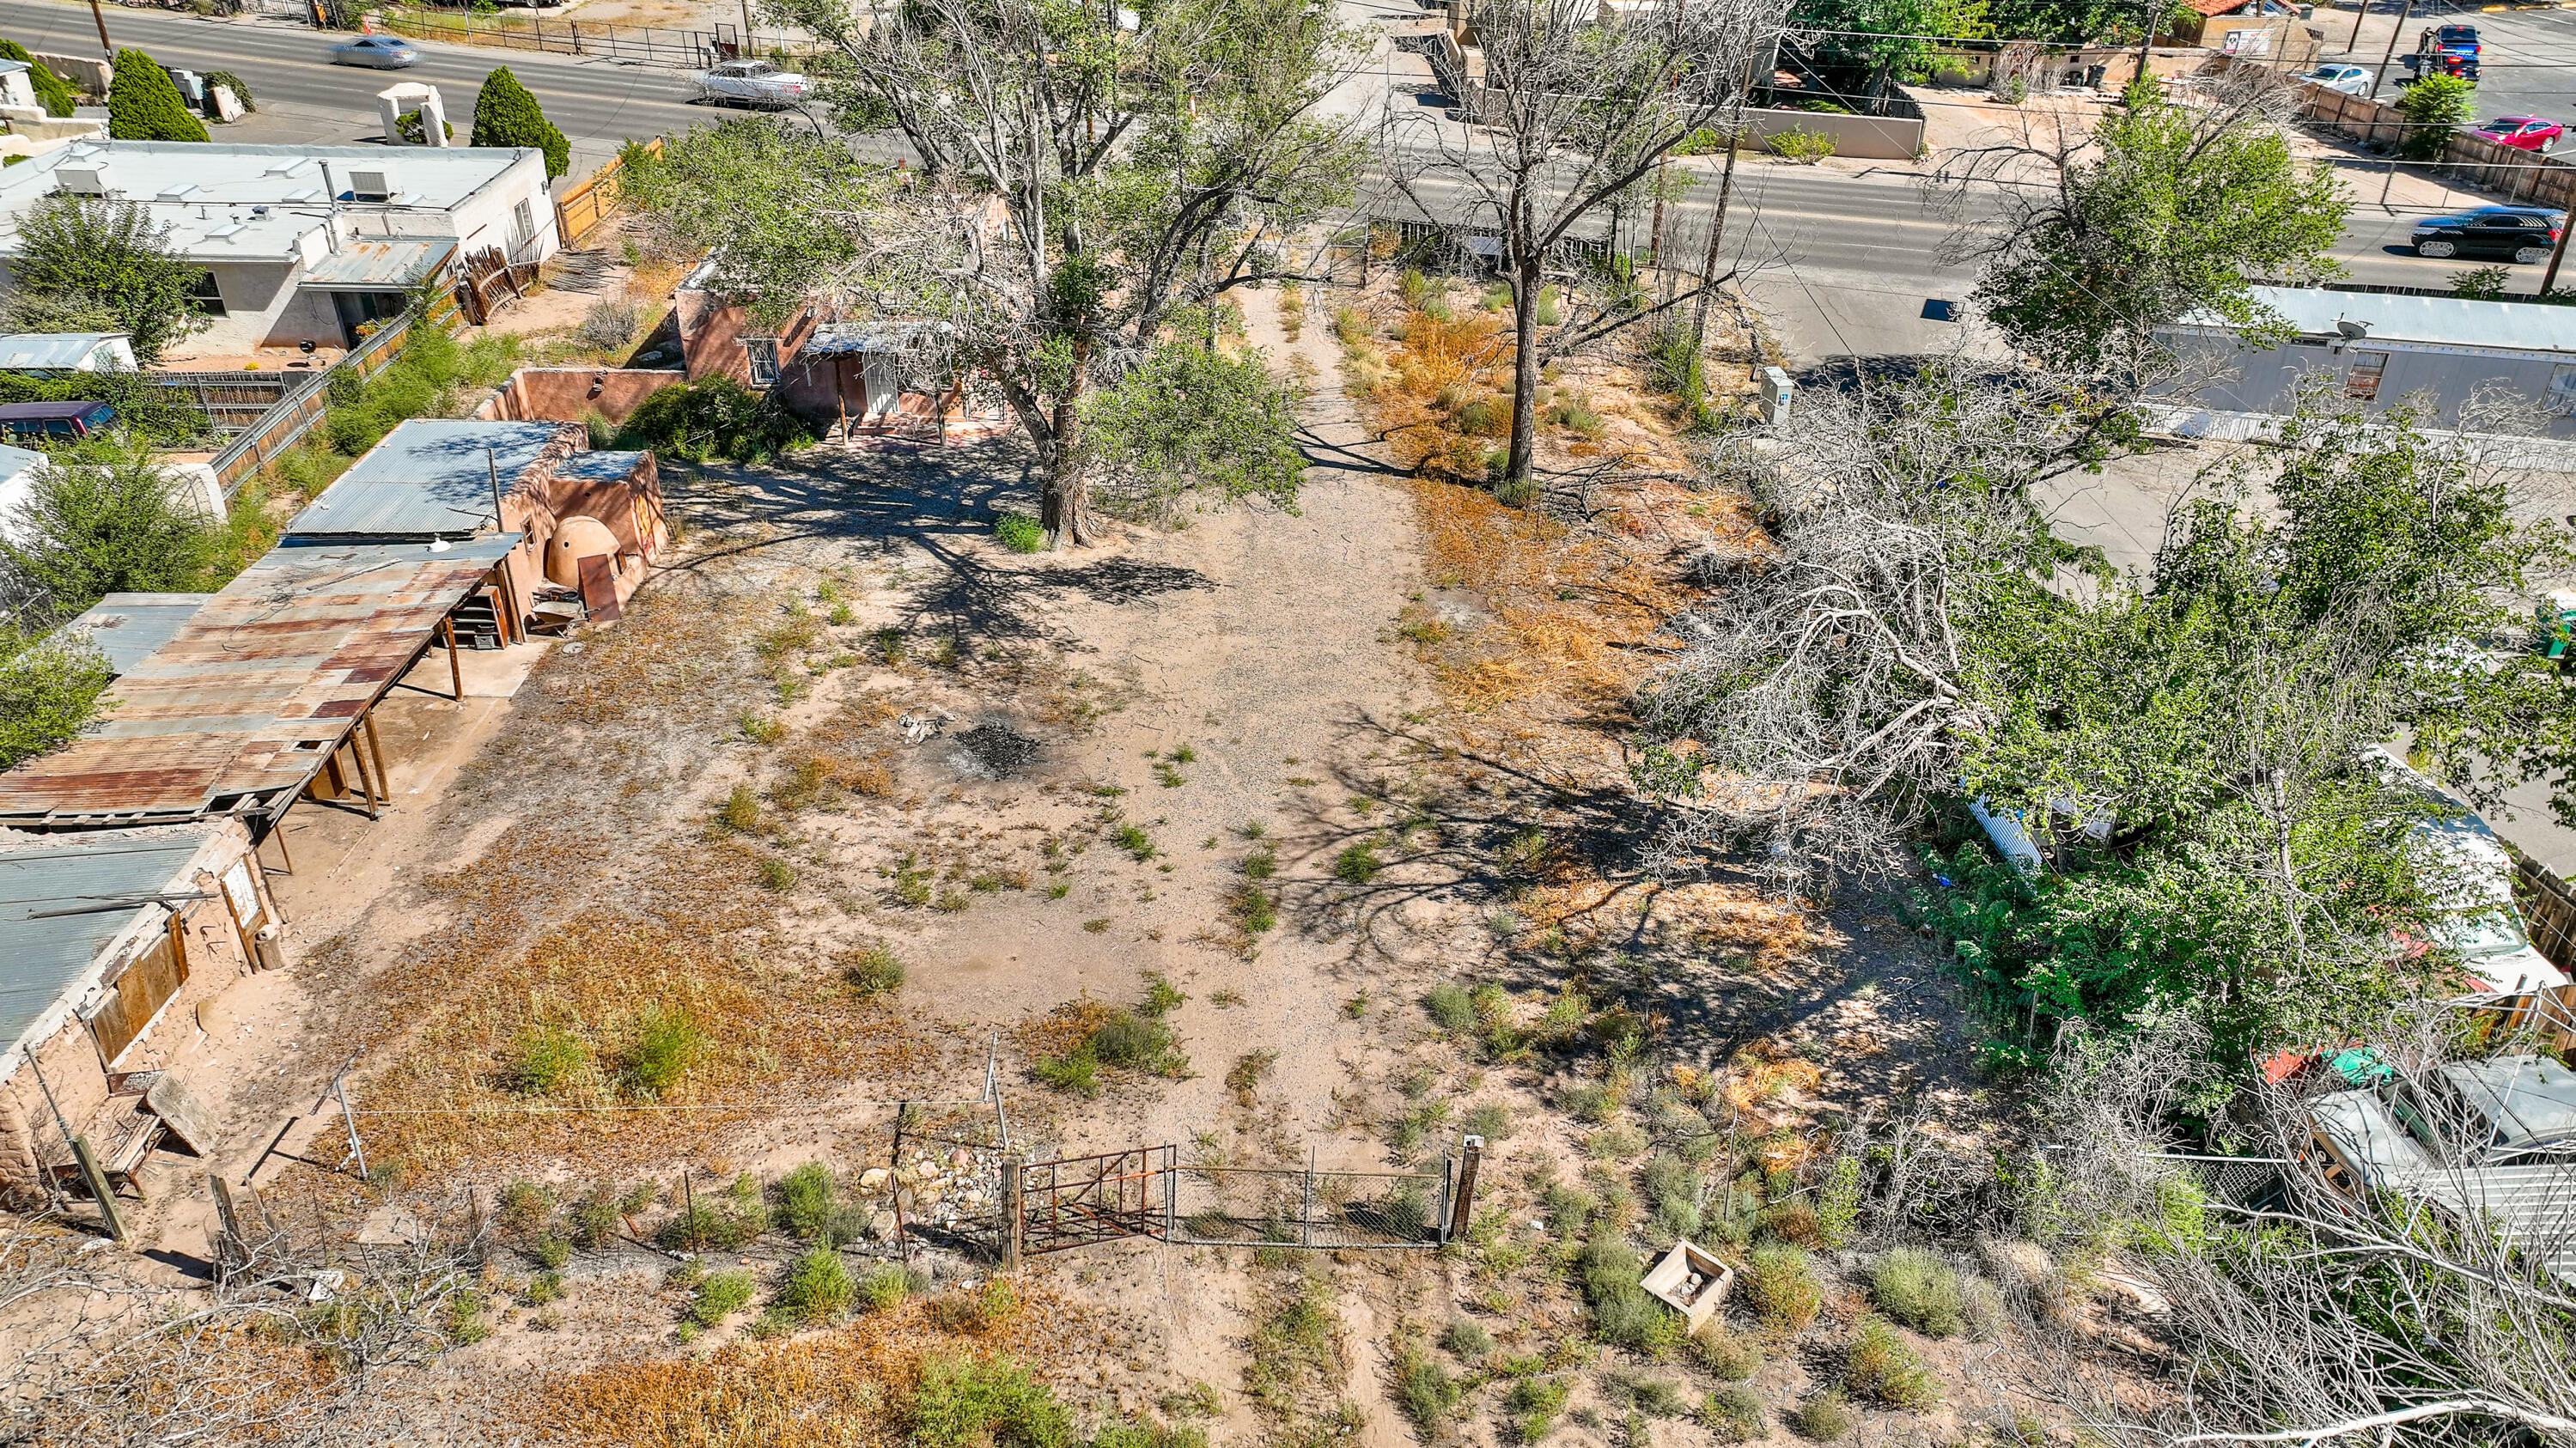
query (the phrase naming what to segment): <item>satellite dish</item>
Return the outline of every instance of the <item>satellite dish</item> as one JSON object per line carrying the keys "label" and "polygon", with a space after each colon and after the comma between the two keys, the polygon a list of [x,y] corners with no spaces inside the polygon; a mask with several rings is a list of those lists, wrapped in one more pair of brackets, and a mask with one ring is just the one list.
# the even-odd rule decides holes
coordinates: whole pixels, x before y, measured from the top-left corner
{"label": "satellite dish", "polygon": [[2336,322],[2337,331],[2346,339],[2358,340],[2368,337],[2370,322],[2339,317]]}

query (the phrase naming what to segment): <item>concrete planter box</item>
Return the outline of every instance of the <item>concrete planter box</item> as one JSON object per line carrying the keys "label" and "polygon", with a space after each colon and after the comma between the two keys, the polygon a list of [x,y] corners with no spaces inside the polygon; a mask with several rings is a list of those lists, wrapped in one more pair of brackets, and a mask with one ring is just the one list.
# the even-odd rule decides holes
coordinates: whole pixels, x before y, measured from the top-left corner
{"label": "concrete planter box", "polygon": [[1735,1271],[1688,1240],[1679,1241],[1643,1278],[1641,1284],[1649,1294],[1681,1313],[1693,1332],[1714,1315],[1731,1289]]}

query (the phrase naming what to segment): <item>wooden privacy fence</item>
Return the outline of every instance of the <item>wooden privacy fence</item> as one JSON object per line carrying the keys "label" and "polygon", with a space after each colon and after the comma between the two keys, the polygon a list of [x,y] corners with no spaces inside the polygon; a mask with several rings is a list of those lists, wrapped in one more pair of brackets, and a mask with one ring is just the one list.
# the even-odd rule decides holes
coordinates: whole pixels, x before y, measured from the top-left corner
{"label": "wooden privacy fence", "polygon": [[319,368],[268,372],[226,371],[161,371],[142,374],[147,383],[193,403],[215,431],[229,437],[257,427],[270,411],[291,395],[315,384],[323,374]]}
{"label": "wooden privacy fence", "polygon": [[[558,235],[561,245],[568,248],[577,245],[589,232],[614,213],[618,198],[613,178],[622,165],[622,156],[611,159],[584,181],[568,190],[555,203]],[[658,155],[664,147],[664,138],[654,137],[642,144],[649,153]]]}
{"label": "wooden privacy fence", "polygon": [[[2576,887],[2519,849],[2508,845],[2515,869],[2515,891],[2533,947],[2562,970],[2576,976]],[[2547,988],[2498,1002],[2489,1008],[2499,1032],[2529,1030],[2543,1047],[2562,1052],[2576,1050],[2576,986]]]}
{"label": "wooden privacy fence", "polygon": [[[2463,128],[2450,129],[2438,156],[2416,164],[2443,171],[2475,187],[2501,194],[2514,203],[2566,208],[2576,199],[2576,164],[2491,142]],[[2305,80],[2297,82],[2301,118],[2314,126],[2371,145],[2397,147],[2413,122],[2388,103],[2343,93]]]}
{"label": "wooden privacy fence", "polygon": [[209,463],[228,497],[243,482],[296,442],[330,408],[333,384],[344,376],[359,384],[389,366],[412,327],[422,320],[453,330],[462,317],[454,297],[443,293],[424,311],[416,306],[391,319],[317,375],[310,384],[288,394],[236,435]]}

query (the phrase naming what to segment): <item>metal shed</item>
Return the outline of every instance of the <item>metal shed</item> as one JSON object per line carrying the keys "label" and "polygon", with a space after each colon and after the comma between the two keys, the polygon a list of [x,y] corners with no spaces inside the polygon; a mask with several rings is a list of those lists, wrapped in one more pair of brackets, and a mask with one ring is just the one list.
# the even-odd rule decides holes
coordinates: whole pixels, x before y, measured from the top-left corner
{"label": "metal shed", "polygon": [[283,544],[364,539],[422,541],[434,538],[468,538],[496,526],[496,499],[536,488],[582,439],[582,428],[566,423],[413,419],[400,424],[292,520],[284,528]]}
{"label": "metal shed", "polygon": [[[36,829],[70,829],[177,822],[226,815],[273,821],[327,765],[338,777],[340,752],[380,696],[423,654],[452,609],[489,588],[508,588],[498,569],[521,539],[509,532],[456,543],[315,546],[273,549],[206,602],[163,646],[119,679],[107,715],[67,747],[0,773],[0,824]],[[364,787],[370,766],[359,752],[351,764]]]}

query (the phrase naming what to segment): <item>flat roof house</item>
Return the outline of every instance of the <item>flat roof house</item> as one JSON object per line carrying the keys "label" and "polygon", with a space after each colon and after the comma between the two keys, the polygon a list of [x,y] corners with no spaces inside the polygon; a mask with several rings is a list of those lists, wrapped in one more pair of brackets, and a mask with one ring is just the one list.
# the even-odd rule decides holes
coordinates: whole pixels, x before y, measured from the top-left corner
{"label": "flat roof house", "polygon": [[83,1138],[114,1188],[143,1190],[142,1167],[167,1137],[198,1156],[210,1155],[208,1101],[192,1094],[184,1076],[222,1017],[199,1007],[251,971],[285,965],[275,907],[246,829],[238,821],[208,821],[166,828],[41,836],[0,829],[0,1034],[10,1038],[0,1062],[0,1202],[30,1208],[78,1179],[70,1136]]}
{"label": "flat roof house", "polygon": [[154,222],[169,228],[172,248],[210,273],[197,298],[214,325],[191,345],[209,353],[311,342],[336,347],[354,344],[361,326],[399,313],[409,288],[468,255],[496,248],[511,262],[534,263],[560,249],[541,151],[531,148],[401,148],[84,141],[45,153],[0,171],[0,265],[17,254],[18,219],[45,197],[61,194],[114,198],[144,207]]}
{"label": "flat roof house", "polygon": [[2379,407],[2421,393],[2438,407],[2437,425],[2457,426],[2461,407],[2481,385],[2499,386],[2538,404],[2547,415],[2546,436],[2576,439],[2576,309],[2553,305],[2260,286],[2250,289],[2254,299],[2287,319],[2296,335],[2269,349],[2247,350],[2224,320],[2198,313],[2161,330],[2159,338],[2194,370],[2224,362],[2231,375],[2199,389],[2195,405],[2223,413],[2286,414],[2293,410],[2300,383],[2316,375],[2332,378],[2344,397]]}

